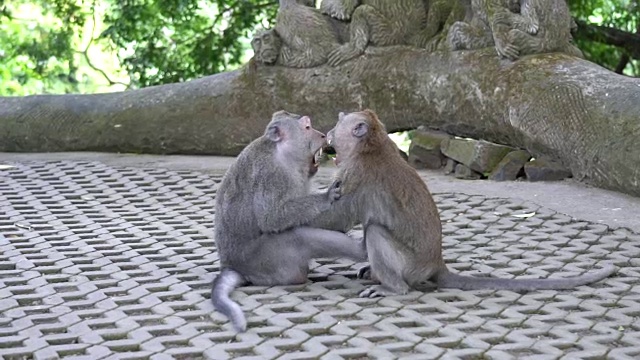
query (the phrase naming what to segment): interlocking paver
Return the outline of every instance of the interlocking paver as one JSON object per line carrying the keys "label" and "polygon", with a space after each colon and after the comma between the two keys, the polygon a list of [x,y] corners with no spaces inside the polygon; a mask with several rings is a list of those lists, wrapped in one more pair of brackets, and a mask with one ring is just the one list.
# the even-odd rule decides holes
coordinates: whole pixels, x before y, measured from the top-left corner
{"label": "interlocking paver", "polygon": [[[275,287],[243,287],[232,294],[246,313],[250,331],[236,336],[224,316],[211,310],[210,283],[219,266],[213,235],[215,193],[223,175],[160,169],[115,168],[96,162],[60,161],[17,163],[13,169],[0,170],[0,356],[4,359],[363,359],[638,359],[640,348],[640,234],[590,223],[523,201],[453,193],[435,194],[443,225],[444,258],[452,269],[465,274],[509,277],[565,277],[577,275],[611,261],[620,268],[618,274],[599,283],[567,291],[541,291],[521,294],[508,291],[463,291],[450,289],[378,299],[359,299],[356,294],[373,282],[355,279],[355,270],[363,265],[340,259],[317,259],[311,262],[310,281],[303,285]],[[318,175],[316,188],[326,188],[331,179]],[[533,212],[531,217],[512,216]]]}

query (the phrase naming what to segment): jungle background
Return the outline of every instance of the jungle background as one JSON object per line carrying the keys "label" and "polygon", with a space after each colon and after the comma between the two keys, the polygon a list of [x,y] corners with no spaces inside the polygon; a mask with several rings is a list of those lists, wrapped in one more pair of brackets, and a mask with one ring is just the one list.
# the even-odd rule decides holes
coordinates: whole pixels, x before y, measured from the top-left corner
{"label": "jungle background", "polygon": [[[250,39],[255,31],[273,25],[278,5],[276,0],[92,0],[0,0],[0,96],[16,96],[37,94],[90,93],[119,91],[168,83],[180,82],[237,68],[252,57]],[[635,77],[640,76],[640,0],[569,0],[569,5],[579,26],[575,41],[588,59],[618,73]],[[391,135],[400,147],[406,151],[412,134],[404,132]]]}

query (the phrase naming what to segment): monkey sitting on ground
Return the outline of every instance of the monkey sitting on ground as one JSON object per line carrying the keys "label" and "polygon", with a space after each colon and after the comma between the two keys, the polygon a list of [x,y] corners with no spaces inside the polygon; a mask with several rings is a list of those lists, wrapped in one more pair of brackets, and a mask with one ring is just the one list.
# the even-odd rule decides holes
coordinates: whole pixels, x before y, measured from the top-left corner
{"label": "monkey sitting on ground", "polygon": [[396,146],[388,136],[385,128],[373,111],[365,111],[347,114],[340,113],[338,123],[327,135],[330,144],[336,151],[335,161],[338,167],[337,180],[341,185],[341,200],[333,208],[344,218],[355,218],[364,228],[366,247],[370,264],[358,273],[362,277],[368,275],[382,284],[363,290],[360,297],[371,297],[406,293],[411,289],[424,290],[435,286],[443,288],[455,288],[467,290],[486,289],[501,289],[517,291],[543,289],[566,289],[602,280],[616,271],[615,266],[607,266],[598,271],[578,277],[561,279],[515,279],[483,278],[454,274],[449,271],[443,259],[441,222],[436,205],[426,185],[416,172],[399,154]]}
{"label": "monkey sitting on ground", "polygon": [[265,286],[299,284],[306,282],[309,269],[309,260],[313,258],[332,257],[343,257],[358,261],[367,260],[364,240],[356,240],[340,232],[306,226],[303,225],[330,208],[331,204],[340,201],[340,186],[333,186],[325,193],[309,194],[310,178],[317,170],[316,155],[326,143],[324,134],[312,128],[309,117],[280,111],[274,114],[263,135],[247,146],[239,155],[236,161],[228,170],[216,194],[215,238],[221,266],[220,274],[213,280],[212,299],[215,308],[229,318],[238,332],[246,331],[246,320],[239,305],[231,300],[229,294],[237,287],[247,283]]}

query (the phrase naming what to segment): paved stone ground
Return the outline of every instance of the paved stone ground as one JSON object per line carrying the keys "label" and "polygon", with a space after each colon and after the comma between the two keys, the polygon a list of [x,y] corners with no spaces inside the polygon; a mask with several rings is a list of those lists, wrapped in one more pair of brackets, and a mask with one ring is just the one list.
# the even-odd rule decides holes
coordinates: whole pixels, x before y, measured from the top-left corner
{"label": "paved stone ground", "polygon": [[[507,291],[468,291],[448,290],[377,299],[357,299],[358,292],[372,283],[353,278],[359,264],[322,258],[313,263],[313,272],[307,285],[279,287],[244,287],[233,293],[248,317],[250,331],[236,336],[224,317],[212,311],[209,297],[210,283],[219,268],[213,235],[214,197],[224,169],[199,171],[185,169],[112,165],[98,161],[5,159],[0,163],[14,166],[0,171],[0,355],[4,359],[330,359],[640,359],[640,234],[611,224],[580,220],[526,200],[517,200],[504,191],[501,197],[457,192],[437,192],[435,196],[443,220],[445,258],[452,270],[468,274],[507,277],[563,277],[577,275],[610,262],[620,267],[618,273],[607,280],[570,291],[540,291],[523,294]],[[319,175],[319,186],[328,184],[328,171]]]}

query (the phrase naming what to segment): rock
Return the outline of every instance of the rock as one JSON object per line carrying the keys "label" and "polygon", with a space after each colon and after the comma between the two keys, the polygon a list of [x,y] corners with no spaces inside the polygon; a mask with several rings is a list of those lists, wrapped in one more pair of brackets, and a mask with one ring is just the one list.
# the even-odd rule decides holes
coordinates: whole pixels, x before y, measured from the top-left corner
{"label": "rock", "polygon": [[490,180],[499,181],[515,181],[525,165],[530,160],[531,156],[526,150],[517,150],[509,153],[501,160],[491,173],[489,177]]}
{"label": "rock", "polygon": [[422,128],[419,128],[414,131],[411,144],[409,150],[409,163],[415,168],[420,169],[424,168],[433,169],[441,168],[444,164],[445,157],[443,155],[441,151],[441,144],[444,140],[452,138],[450,137],[452,136],[444,132],[434,130],[430,130]]}
{"label": "rock", "polygon": [[458,164],[455,168],[455,172],[454,176],[459,179],[463,179],[472,180],[480,179],[482,175],[479,173],[462,164]]}
{"label": "rock", "polygon": [[455,160],[451,159],[448,159],[447,158],[446,163],[444,170],[445,175],[447,175],[451,174],[455,172],[456,165],[458,165],[458,164]]}
{"label": "rock", "polygon": [[457,161],[480,173],[485,174],[491,172],[500,161],[510,152],[516,150],[511,147],[497,144],[481,140],[458,139],[452,138],[443,141],[441,147],[442,153],[448,157]]}
{"label": "rock", "polygon": [[544,158],[538,158],[532,161],[528,162],[523,166],[528,181],[558,181],[572,176],[571,172],[558,162]]}

